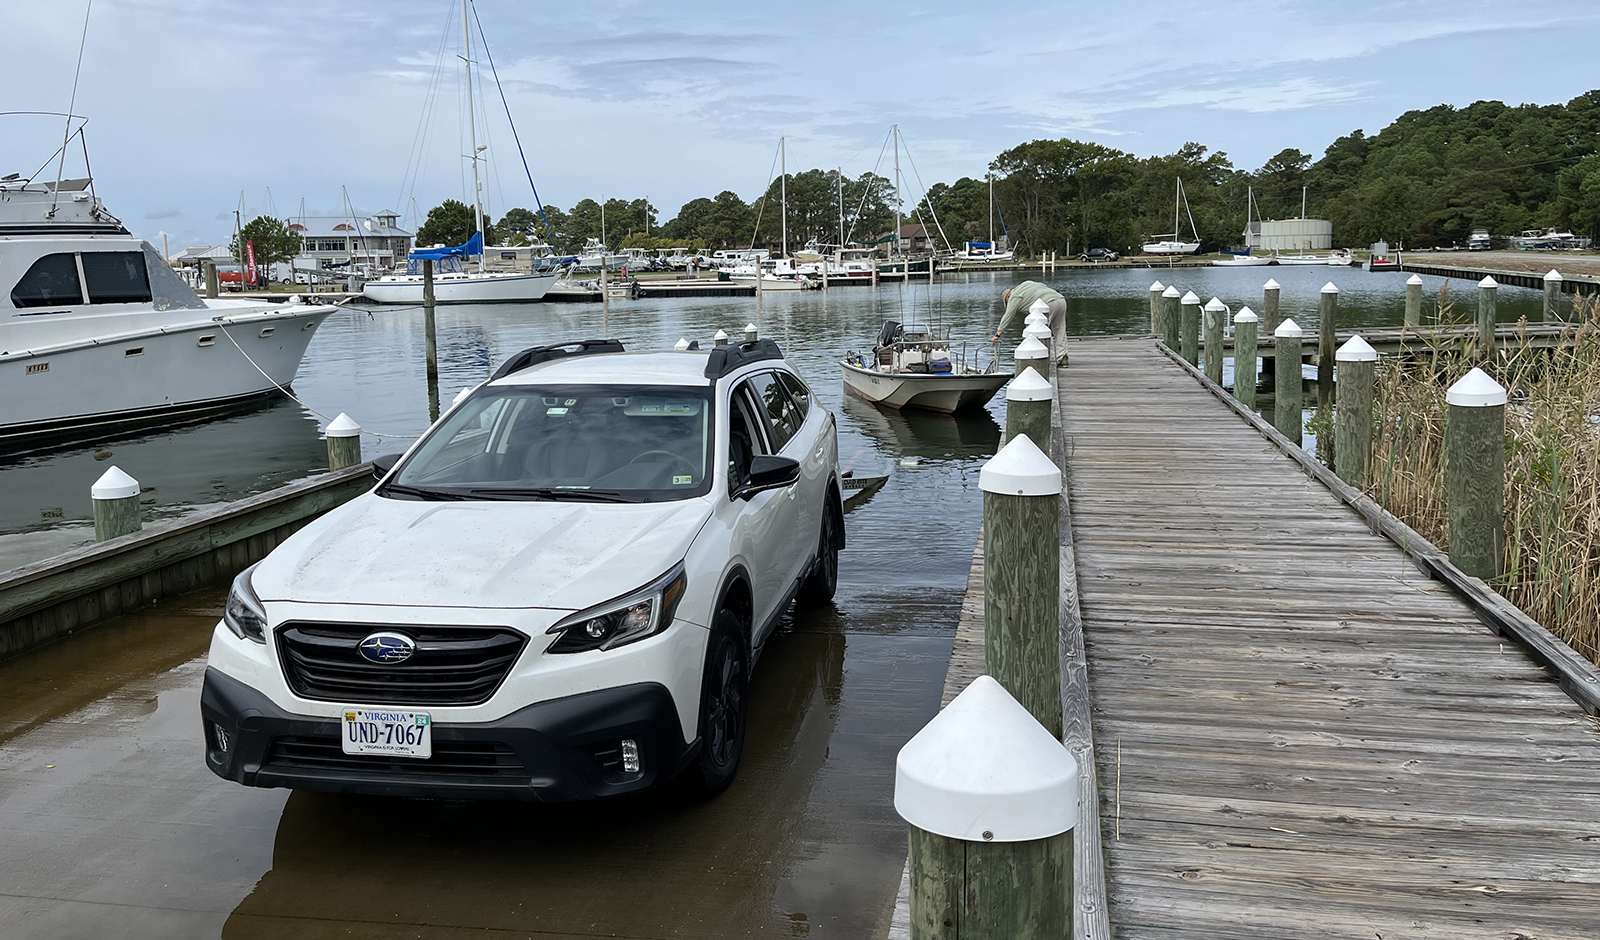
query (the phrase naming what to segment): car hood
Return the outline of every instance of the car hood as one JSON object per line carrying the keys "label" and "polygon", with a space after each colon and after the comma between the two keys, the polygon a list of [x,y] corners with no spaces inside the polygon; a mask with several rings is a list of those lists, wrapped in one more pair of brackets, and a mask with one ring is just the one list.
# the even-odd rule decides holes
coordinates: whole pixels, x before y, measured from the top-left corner
{"label": "car hood", "polygon": [[711,511],[705,499],[639,504],[601,504],[561,501],[429,502],[392,499],[366,494],[327,514],[291,537],[258,566],[251,583],[262,601],[393,606],[582,609],[643,586],[681,560]]}

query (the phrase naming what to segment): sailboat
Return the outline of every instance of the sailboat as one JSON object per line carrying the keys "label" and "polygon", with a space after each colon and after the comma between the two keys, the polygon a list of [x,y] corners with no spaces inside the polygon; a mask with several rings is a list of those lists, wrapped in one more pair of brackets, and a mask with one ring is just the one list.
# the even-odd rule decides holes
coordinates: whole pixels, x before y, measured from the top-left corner
{"label": "sailboat", "polygon": [[[992,171],[988,176],[989,188],[989,237],[987,242],[966,242],[962,251],[955,253],[952,258],[952,262],[957,265],[1009,262],[1014,261],[1015,255],[1014,251],[1009,249],[1003,250],[997,248],[993,232],[996,206],[994,196],[994,179]],[[1005,223],[1002,216],[1002,229]]]}
{"label": "sailboat", "polygon": [[1200,249],[1200,241],[1186,242],[1179,240],[1179,212],[1180,206],[1188,215],[1192,230],[1198,240],[1198,232],[1189,209],[1180,176],[1176,181],[1173,233],[1164,233],[1153,237],[1158,240],[1142,245],[1145,254],[1166,255],[1193,254]]}
{"label": "sailboat", "polygon": [[1223,252],[1228,256],[1211,262],[1213,266],[1235,267],[1254,266],[1265,266],[1275,263],[1271,256],[1255,256],[1250,253],[1249,241],[1252,234],[1252,225],[1256,226],[1255,234],[1260,235],[1260,219],[1253,202],[1253,187],[1248,187],[1247,192],[1247,224],[1244,233],[1246,247],[1244,252]]}
{"label": "sailboat", "polygon": [[781,213],[780,257],[774,261],[764,263],[759,258],[751,259],[750,263],[733,267],[729,273],[729,281],[746,286],[755,286],[762,291],[787,291],[808,289],[817,285],[798,268],[788,256],[787,245],[787,203],[786,138],[780,136],[780,187]]}
{"label": "sailboat", "polygon": [[[406,273],[385,275],[363,285],[363,296],[374,303],[419,304],[424,301],[424,263],[435,261],[435,298],[438,303],[536,302],[541,300],[556,281],[558,271],[527,273],[486,271],[483,244],[484,223],[479,165],[486,147],[476,143],[476,116],[474,102],[468,0],[461,0],[466,95],[476,228],[472,237],[461,246],[414,250],[408,258]],[[468,271],[463,262],[474,255],[477,259],[476,271]]]}

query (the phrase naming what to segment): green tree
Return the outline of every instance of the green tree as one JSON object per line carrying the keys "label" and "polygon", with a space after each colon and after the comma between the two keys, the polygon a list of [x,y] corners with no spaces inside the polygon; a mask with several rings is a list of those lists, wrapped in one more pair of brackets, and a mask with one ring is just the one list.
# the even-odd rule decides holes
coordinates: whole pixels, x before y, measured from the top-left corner
{"label": "green tree", "polygon": [[298,232],[290,230],[284,221],[266,216],[259,216],[243,226],[230,242],[230,251],[237,262],[243,265],[246,261],[245,243],[252,245],[256,262],[259,267],[266,267],[275,263],[290,261],[301,252],[302,239]]}
{"label": "green tree", "polygon": [[[418,246],[446,245],[451,246],[464,244],[477,230],[474,209],[457,200],[447,200],[430,210],[424,223],[417,232],[416,241]],[[485,244],[495,244],[495,231],[491,218],[485,213]]]}

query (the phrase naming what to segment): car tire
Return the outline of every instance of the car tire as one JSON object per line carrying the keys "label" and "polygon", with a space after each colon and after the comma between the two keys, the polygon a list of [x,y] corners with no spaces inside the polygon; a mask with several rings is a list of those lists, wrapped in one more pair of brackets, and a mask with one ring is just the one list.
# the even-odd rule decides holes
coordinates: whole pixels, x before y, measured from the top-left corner
{"label": "car tire", "polygon": [[838,575],[838,536],[842,522],[837,507],[830,504],[824,510],[816,561],[801,588],[799,598],[802,605],[808,607],[818,606],[831,602],[836,594]]}
{"label": "car tire", "polygon": [[738,616],[730,610],[722,610],[715,618],[709,639],[700,697],[699,720],[700,751],[694,768],[697,786],[707,797],[719,794],[730,785],[737,771],[745,739],[748,711],[749,655],[743,639],[744,627]]}

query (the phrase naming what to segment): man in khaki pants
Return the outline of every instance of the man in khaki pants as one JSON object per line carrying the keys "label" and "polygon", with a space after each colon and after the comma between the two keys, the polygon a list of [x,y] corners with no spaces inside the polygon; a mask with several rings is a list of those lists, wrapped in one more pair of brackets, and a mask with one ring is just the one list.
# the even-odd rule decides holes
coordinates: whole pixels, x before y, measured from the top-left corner
{"label": "man in khaki pants", "polygon": [[1028,310],[1035,300],[1045,300],[1049,306],[1049,320],[1057,362],[1065,366],[1068,356],[1066,346],[1066,320],[1067,304],[1065,298],[1056,290],[1039,282],[1028,280],[1020,283],[1004,292],[1005,310],[991,342],[997,342],[1011,320],[1025,318]]}

